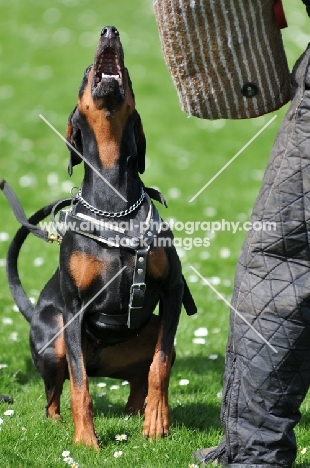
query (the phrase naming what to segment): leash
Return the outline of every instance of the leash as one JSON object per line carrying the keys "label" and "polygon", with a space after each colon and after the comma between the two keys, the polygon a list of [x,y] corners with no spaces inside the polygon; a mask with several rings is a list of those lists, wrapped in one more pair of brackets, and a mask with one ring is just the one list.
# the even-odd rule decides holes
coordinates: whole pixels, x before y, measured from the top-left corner
{"label": "leash", "polygon": [[[0,178],[0,188],[7,199],[18,222],[24,226],[27,230],[40,239],[50,243],[55,241],[60,242],[60,237],[43,229],[29,222],[20,202],[15,193],[8,183],[2,178]],[[56,201],[53,210],[57,204],[57,211],[71,204],[71,199],[67,199]]]}

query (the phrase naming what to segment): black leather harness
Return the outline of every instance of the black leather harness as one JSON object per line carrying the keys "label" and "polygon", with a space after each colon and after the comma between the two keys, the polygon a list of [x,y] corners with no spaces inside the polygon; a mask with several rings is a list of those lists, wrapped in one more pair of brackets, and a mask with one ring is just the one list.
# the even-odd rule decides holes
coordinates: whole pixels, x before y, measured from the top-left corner
{"label": "black leather harness", "polygon": [[113,229],[113,223],[109,222],[103,222],[94,218],[73,213],[75,208],[60,211],[59,222],[65,229],[69,229],[87,237],[93,238],[110,246],[132,250],[135,254],[135,263],[127,314],[115,315],[109,315],[102,313],[98,314],[98,321],[105,324],[122,325],[126,323],[129,329],[136,329],[140,327],[142,319],[142,312],[146,288],[145,280],[148,254],[155,237],[160,233],[161,219],[156,207],[152,203],[148,194],[145,194],[149,204],[150,216],[148,216],[148,227],[140,237],[133,235],[128,231],[117,229]]}

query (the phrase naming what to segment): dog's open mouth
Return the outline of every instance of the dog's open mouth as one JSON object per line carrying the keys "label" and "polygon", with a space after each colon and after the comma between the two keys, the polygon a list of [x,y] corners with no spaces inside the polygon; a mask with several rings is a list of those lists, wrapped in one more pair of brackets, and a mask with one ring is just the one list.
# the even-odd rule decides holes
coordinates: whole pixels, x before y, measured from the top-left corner
{"label": "dog's open mouth", "polygon": [[123,82],[122,67],[119,60],[117,52],[115,51],[113,47],[106,47],[98,57],[95,66],[95,72],[94,77],[93,90],[97,93],[101,94],[102,91],[105,95],[106,88],[106,84],[110,90],[109,83],[110,85],[112,80],[118,82],[121,93],[123,90]]}
{"label": "dog's open mouth", "polygon": [[109,79],[114,79],[118,81],[121,86],[122,84],[122,77],[121,68],[119,62],[118,57],[116,53],[112,47],[107,47],[102,53],[99,58],[96,69],[95,84],[97,87],[101,82],[102,80]]}
{"label": "dog's open mouth", "polygon": [[93,101],[98,109],[104,108],[108,111],[112,112],[124,102],[128,83],[126,71],[124,64],[124,54],[118,31],[114,26],[107,26],[102,29],[92,68],[93,72],[91,82],[91,93]]}

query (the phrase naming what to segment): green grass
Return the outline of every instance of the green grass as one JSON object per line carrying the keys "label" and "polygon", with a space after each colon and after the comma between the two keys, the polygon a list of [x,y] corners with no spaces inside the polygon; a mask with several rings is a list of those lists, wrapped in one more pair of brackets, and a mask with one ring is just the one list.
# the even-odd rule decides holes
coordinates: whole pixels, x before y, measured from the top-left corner
{"label": "green grass", "polygon": [[[63,143],[39,117],[40,112],[64,135],[69,114],[75,104],[83,70],[92,62],[99,32],[105,24],[114,24],[119,28],[125,52],[126,64],[130,72],[147,139],[147,170],[143,178],[145,184],[159,187],[167,199],[170,208],[161,211],[162,216],[183,221],[248,220],[256,197],[276,132],[286,108],[277,112],[278,118],[191,205],[187,201],[239,151],[273,115],[268,115],[252,121],[232,121],[210,122],[188,117],[180,109],[175,91],[163,59],[156,25],[150,0],[125,1],[121,0],[106,1],[66,0],[53,2],[51,7],[37,0],[4,2],[0,0],[0,99],[1,103],[0,134],[1,146],[0,173],[15,189],[29,215],[46,203],[59,197],[68,196],[69,188],[80,184],[83,168],[77,168],[72,179],[67,176],[68,153]],[[70,411],[68,382],[62,397],[63,421],[59,423],[45,419],[44,413],[45,398],[42,381],[31,362],[28,340],[29,326],[20,314],[14,310],[5,275],[4,261],[9,242],[2,233],[0,244],[0,319],[11,318],[12,324],[1,324],[0,347],[0,364],[8,364],[0,370],[0,392],[12,395],[15,400],[14,405],[0,405],[0,417],[4,418],[0,434],[0,468],[36,468],[65,466],[61,456],[62,450],[69,450],[81,468],[104,467],[174,468],[189,467],[193,450],[218,443],[222,436],[219,415],[226,340],[228,332],[228,307],[194,276],[190,266],[194,266],[207,278],[220,278],[216,287],[227,299],[231,297],[236,261],[246,233],[218,232],[207,248],[199,247],[182,251],[183,268],[199,308],[198,316],[190,318],[183,313],[177,335],[177,360],[172,373],[170,388],[171,420],[171,434],[166,440],[150,443],[141,437],[142,421],[138,416],[125,420],[123,409],[129,390],[119,382],[106,379],[106,396],[100,397],[96,379],[91,380],[90,389],[94,400],[95,424],[102,447],[98,454],[86,448],[71,446],[73,428]],[[29,295],[35,298],[57,265],[58,246],[45,244],[34,238],[29,239],[24,247],[20,263],[22,280]],[[302,3],[288,0],[285,4],[290,27],[282,33],[291,67],[307,44],[310,24],[306,17]],[[296,429],[299,451],[296,467],[310,466],[309,396],[302,405],[303,419]],[[1,223],[0,232],[8,234],[10,240],[18,226],[4,197],[0,196]],[[205,345],[192,344],[194,332],[198,327],[207,327],[209,334]],[[119,433],[128,434],[128,442],[116,442],[114,436]],[[3,416],[3,411],[12,407],[15,411],[13,416]],[[123,456],[115,460],[113,452],[123,450]],[[189,379],[188,386],[179,386],[180,379]],[[229,249],[230,255],[223,259],[223,249]],[[12,332],[17,332],[17,342],[10,338]],[[207,357],[216,353],[219,357],[213,361]],[[119,390],[110,390],[112,384],[120,385]],[[302,447],[309,450],[301,455]]]}

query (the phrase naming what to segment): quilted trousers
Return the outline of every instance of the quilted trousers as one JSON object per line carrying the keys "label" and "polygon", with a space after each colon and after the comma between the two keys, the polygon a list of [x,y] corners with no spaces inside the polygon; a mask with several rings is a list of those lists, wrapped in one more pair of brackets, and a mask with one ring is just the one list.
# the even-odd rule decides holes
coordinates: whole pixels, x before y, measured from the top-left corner
{"label": "quilted trousers", "polygon": [[310,380],[310,161],[310,45],[297,62],[292,73],[292,101],[277,135],[251,219],[253,228],[248,234],[238,260],[230,320],[230,333],[227,345],[221,417],[225,432],[225,439],[207,459],[218,459],[224,466],[258,468],[291,467],[296,457],[297,446],[293,429],[300,420],[300,406],[309,388]]}

